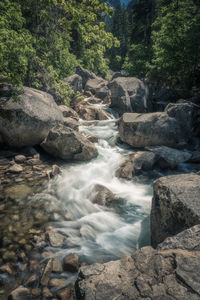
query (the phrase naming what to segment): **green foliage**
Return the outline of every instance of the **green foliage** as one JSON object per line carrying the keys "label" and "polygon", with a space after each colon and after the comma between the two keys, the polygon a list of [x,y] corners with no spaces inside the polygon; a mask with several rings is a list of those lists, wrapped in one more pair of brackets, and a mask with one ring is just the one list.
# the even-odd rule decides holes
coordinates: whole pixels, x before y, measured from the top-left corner
{"label": "green foliage", "polygon": [[161,84],[164,83],[168,85],[176,87],[177,86],[186,88],[190,88],[196,84],[196,80],[197,74],[200,75],[200,64],[199,66],[200,58],[200,11],[193,1],[188,0],[186,1],[175,1],[166,6],[162,6],[154,24],[154,30],[152,35],[153,43],[153,50],[154,54],[152,64],[152,76],[158,80]]}
{"label": "green foliage", "polygon": [[149,70],[150,66],[150,62],[152,54],[151,48],[142,44],[132,44],[129,51],[127,56],[126,56],[123,68],[129,75],[133,76],[137,76],[144,79],[146,76]]}
{"label": "green foliage", "polygon": [[55,90],[59,97],[66,97],[65,102],[70,97],[72,92],[67,85],[62,83],[62,79],[74,72],[75,66],[81,65],[106,77],[108,70],[108,60],[104,55],[107,49],[117,44],[117,40],[111,33],[106,32],[105,25],[103,21],[105,15],[111,15],[113,10],[99,0],[84,0],[80,1],[72,0],[17,0],[13,1],[9,0],[0,1],[0,80],[10,82],[16,85],[27,85],[46,90],[51,88]]}
{"label": "green foliage", "polygon": [[129,47],[130,23],[129,24],[128,14],[127,10],[123,9],[121,5],[118,5],[116,9],[110,25],[109,29],[112,33],[118,39],[119,43],[109,51],[108,50],[108,55],[110,59],[110,67],[114,70],[116,71],[121,69],[123,63],[127,52]]}

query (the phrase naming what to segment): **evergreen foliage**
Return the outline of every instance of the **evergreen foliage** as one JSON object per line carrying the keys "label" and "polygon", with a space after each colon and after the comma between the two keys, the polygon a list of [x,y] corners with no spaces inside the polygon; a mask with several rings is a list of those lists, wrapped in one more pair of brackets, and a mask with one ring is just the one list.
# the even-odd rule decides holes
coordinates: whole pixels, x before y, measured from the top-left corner
{"label": "evergreen foliage", "polygon": [[200,82],[200,5],[199,1],[193,0],[178,0],[174,1],[170,0],[140,0],[138,3],[132,2],[129,7],[129,18],[132,29],[130,37],[130,47],[126,56],[123,67],[130,75],[137,76],[148,79],[154,84],[171,87],[189,89],[197,89]]}
{"label": "evergreen foliage", "polygon": [[98,0],[84,0],[80,1],[74,0],[5,0],[0,2],[0,80],[10,82],[16,85],[23,84],[46,90],[53,88],[62,95],[69,87],[61,82],[63,78],[73,73],[76,65],[81,65],[102,75],[106,76],[108,72],[108,60],[104,55],[107,48],[117,44],[117,39],[110,33],[106,31],[104,20],[105,15],[111,16],[113,9]]}

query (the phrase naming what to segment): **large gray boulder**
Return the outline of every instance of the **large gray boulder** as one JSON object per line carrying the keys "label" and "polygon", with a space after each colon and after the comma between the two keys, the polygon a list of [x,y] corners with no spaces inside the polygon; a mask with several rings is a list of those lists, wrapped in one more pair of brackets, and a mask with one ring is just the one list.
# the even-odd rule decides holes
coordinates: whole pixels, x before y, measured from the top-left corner
{"label": "large gray boulder", "polygon": [[152,245],[155,247],[160,243],[167,237],[175,235],[183,230],[200,223],[200,176],[195,174],[182,174],[180,175],[173,175],[160,178],[154,182],[154,194],[152,202],[151,217],[151,233]]}
{"label": "large gray boulder", "polygon": [[39,144],[44,140],[48,133],[51,128],[56,124],[63,122],[63,117],[61,112],[55,102],[52,96],[44,92],[31,88],[24,87],[24,91],[22,95],[19,96],[19,100],[17,102],[12,100],[12,98],[3,101],[2,102],[0,98],[0,135],[3,142],[4,143],[12,147],[16,147],[31,146]]}
{"label": "large gray boulder", "polygon": [[41,145],[44,150],[55,157],[60,158],[66,161],[73,160],[83,161],[91,159],[97,156],[98,152],[94,144],[89,141],[88,139],[78,132],[70,128],[63,125],[57,125],[50,130],[48,135]]}
{"label": "large gray boulder", "polygon": [[186,230],[182,231],[178,234],[174,236],[166,238],[162,243],[158,245],[157,249],[167,250],[172,249],[179,249],[193,251],[193,250],[200,251],[200,225],[196,225]]}
{"label": "large gray boulder", "polygon": [[74,109],[77,113],[81,119],[89,121],[96,120],[108,120],[113,118],[109,113],[102,109],[94,106],[89,103],[85,101],[83,101],[79,103],[74,107]]}
{"label": "large gray boulder", "polygon": [[102,185],[98,184],[96,184],[93,188],[89,196],[90,200],[94,203],[101,205],[108,205],[112,202],[116,200],[117,198],[108,188]]}
{"label": "large gray boulder", "polygon": [[64,82],[67,83],[68,83],[75,93],[80,92],[82,92],[83,87],[82,78],[82,77],[77,74],[73,74],[75,75],[72,75],[63,79]]}
{"label": "large gray boulder", "polygon": [[186,140],[176,119],[168,116],[168,114],[160,112],[161,113],[136,114],[138,113],[124,113],[120,121],[119,127],[120,139],[124,142],[136,148],[142,148],[148,146],[154,146],[161,145],[174,147],[178,147],[182,146],[186,144]]}
{"label": "large gray boulder", "polygon": [[131,180],[133,176],[139,174],[143,171],[148,171],[152,170],[156,161],[156,154],[152,152],[148,151],[139,151],[135,153],[130,155],[128,158],[117,170],[115,175],[120,178],[125,178],[123,179]]}
{"label": "large gray boulder", "polygon": [[[123,300],[159,300],[163,299],[168,300],[200,300],[200,270],[199,266],[200,260],[199,246],[195,247],[198,243],[200,236],[199,228],[191,229],[191,233],[183,232],[182,236],[178,236],[167,245],[159,245],[159,249],[155,250],[150,247],[145,247],[133,253],[133,255],[124,257],[121,260],[113,261],[103,264],[96,264],[89,266],[81,267],[75,287],[77,299],[84,300],[99,300],[103,299],[110,300],[116,299]],[[192,241],[192,246],[185,241],[188,236]]]}
{"label": "large gray boulder", "polygon": [[151,102],[149,94],[149,89],[147,85],[145,83],[138,79],[133,77],[119,77],[109,83],[108,88],[110,89],[111,97],[111,107],[115,109],[119,114],[121,114],[125,112],[130,112],[143,113],[151,111]]}
{"label": "large gray boulder", "polygon": [[76,111],[70,107],[69,107],[65,105],[59,105],[59,109],[60,109],[62,113],[64,118],[73,118],[77,120],[79,119],[79,117]]}
{"label": "large gray boulder", "polygon": [[108,83],[107,81],[99,77],[94,78],[96,79],[89,79],[86,83],[85,88],[85,92],[91,92],[94,96],[103,100],[107,100],[109,96],[109,91],[108,86],[107,88]]}
{"label": "large gray boulder", "polygon": [[189,153],[184,151],[179,150],[164,146],[157,146],[153,147],[146,147],[147,151],[148,150],[156,156],[156,166],[162,169],[174,169],[178,164],[186,162],[191,158],[192,154]]}
{"label": "large gray boulder", "polygon": [[190,136],[191,138],[192,133],[193,113],[194,107],[192,103],[186,102],[182,102],[184,103],[172,103],[168,104],[166,108],[165,107],[165,112],[171,117],[176,119],[180,126],[182,130],[186,137]]}
{"label": "large gray boulder", "polygon": [[76,70],[76,74],[78,74],[82,79],[83,89],[85,89],[86,82],[91,79],[95,79],[98,77],[95,75],[96,74],[92,72],[79,66],[77,66]]}

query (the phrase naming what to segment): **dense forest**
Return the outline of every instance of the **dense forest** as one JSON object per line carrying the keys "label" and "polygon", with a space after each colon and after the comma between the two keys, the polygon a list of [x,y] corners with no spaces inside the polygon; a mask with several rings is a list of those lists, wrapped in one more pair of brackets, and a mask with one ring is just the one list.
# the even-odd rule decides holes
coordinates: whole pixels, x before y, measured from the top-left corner
{"label": "dense forest", "polygon": [[198,0],[184,0],[180,1],[162,0],[148,0],[132,1],[126,6],[117,1],[118,5],[112,8],[113,1],[85,0],[36,0],[18,0],[14,1],[4,0],[0,2],[0,80],[10,82],[16,86],[25,85],[45,90],[52,86],[56,89],[57,93],[66,93],[67,85],[62,82],[63,78],[73,73],[75,66],[80,65],[101,75],[108,78],[110,69],[117,71],[123,69],[130,75],[144,79],[158,85],[197,90],[200,80],[200,4]]}

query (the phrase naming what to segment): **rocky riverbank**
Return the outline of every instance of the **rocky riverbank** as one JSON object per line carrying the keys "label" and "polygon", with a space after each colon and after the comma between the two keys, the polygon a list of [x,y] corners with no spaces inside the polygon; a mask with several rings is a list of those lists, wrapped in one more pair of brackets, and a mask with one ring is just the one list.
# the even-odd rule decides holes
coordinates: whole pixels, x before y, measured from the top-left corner
{"label": "rocky riverbank", "polygon": [[[81,101],[76,97],[72,99],[70,107],[65,106],[50,89],[48,93],[25,87],[18,103],[11,100],[12,87],[6,83],[0,85],[0,218],[0,292],[2,299],[20,299],[160,299],[200,299],[198,284],[199,272],[197,268],[199,257],[199,219],[200,177],[198,173],[200,169],[199,108],[198,98],[181,99],[172,97],[172,93],[166,90],[153,95],[147,85],[138,79],[118,77],[108,82],[83,68],[77,68],[77,73],[64,80],[74,88],[74,95],[78,91],[84,94],[85,99]],[[147,198],[135,185],[136,194],[132,205],[122,206],[127,201],[125,193],[120,194],[120,187],[134,192],[134,182],[152,182],[156,177],[151,214],[151,236],[152,244],[156,249],[145,247],[133,253],[139,246],[148,242],[140,242],[141,236],[147,233],[141,230],[148,215],[138,200]],[[64,202],[66,179],[60,182],[61,172],[66,172],[65,167],[69,170],[67,177],[72,183],[68,203]],[[89,181],[84,190],[82,186],[78,186],[78,176],[84,172]],[[104,185],[101,180],[97,181],[99,169],[107,184],[112,179],[118,187],[112,190],[113,184]],[[106,125],[119,123],[119,136],[112,136],[114,132]],[[71,171],[77,178],[70,178],[71,162],[76,166],[83,164],[83,170]],[[110,107],[120,114],[119,122],[113,117]],[[97,161],[91,176],[89,171],[93,161]],[[105,245],[103,238],[109,243],[107,235],[113,240],[113,244]],[[107,152],[102,168],[99,163],[104,155],[103,151]],[[99,136],[93,130],[101,124],[106,127],[99,127]],[[85,266],[89,262],[98,261],[103,263]],[[93,259],[95,250],[99,255],[99,259]],[[72,202],[76,209],[76,214],[72,213]],[[124,160],[118,155],[124,150]],[[81,178],[80,184],[84,185],[86,178]],[[82,254],[83,248],[91,254]],[[85,203],[80,202],[80,196],[84,199]],[[102,140],[102,135],[106,137],[106,141]],[[130,255],[121,259],[126,253]],[[114,164],[109,167],[106,163]],[[101,237],[107,229],[106,235]],[[87,162],[92,159],[91,165]],[[117,214],[121,215],[118,221]],[[85,214],[86,210],[90,220]],[[104,263],[113,259],[117,260]]]}

